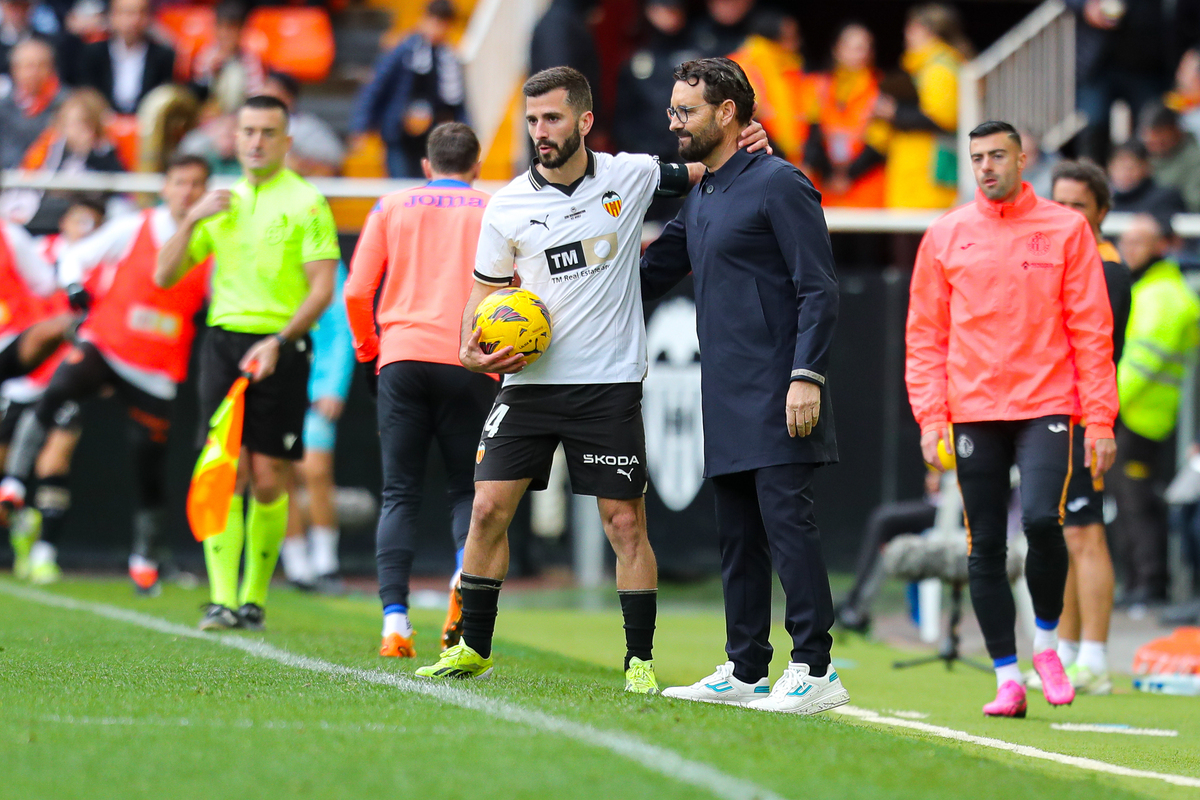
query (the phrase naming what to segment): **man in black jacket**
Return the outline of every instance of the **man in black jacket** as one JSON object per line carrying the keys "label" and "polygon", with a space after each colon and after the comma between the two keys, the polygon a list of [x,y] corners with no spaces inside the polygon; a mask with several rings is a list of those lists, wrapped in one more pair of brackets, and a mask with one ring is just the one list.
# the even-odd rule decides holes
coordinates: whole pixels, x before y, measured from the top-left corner
{"label": "man in black jacket", "polygon": [[[708,169],[701,183],[692,189],[681,212],[642,257],[643,296],[653,299],[694,271],[702,371],[705,471],[715,488],[726,614],[728,661],[693,686],[667,689],[665,697],[738,704],[761,710],[811,715],[848,702],[848,696],[830,662],[833,605],[813,510],[812,480],[815,467],[838,461],[826,381],[829,353],[838,310],[838,283],[818,193],[804,175],[781,158],[737,151],[737,132],[750,121],[755,95],[741,67],[725,57],[686,62],[677,69],[669,114],[683,160],[703,162]],[[772,689],[768,681],[772,563],[786,593],[785,626],[793,641],[788,669]]]}
{"label": "man in black jacket", "polygon": [[77,76],[83,85],[92,86],[102,93],[118,113],[132,114],[149,91],[172,81],[175,56],[173,49],[149,39],[148,32],[152,19],[148,0],[112,0],[109,14],[111,33],[108,39],[86,45],[81,52],[81,65]]}
{"label": "man in black jacket", "polygon": [[1114,148],[1108,164],[1112,195],[1112,210],[1117,212],[1148,213],[1158,219],[1170,220],[1174,214],[1186,212],[1186,208],[1182,196],[1177,189],[1161,186],[1155,182],[1146,148],[1138,141],[1129,141]]}

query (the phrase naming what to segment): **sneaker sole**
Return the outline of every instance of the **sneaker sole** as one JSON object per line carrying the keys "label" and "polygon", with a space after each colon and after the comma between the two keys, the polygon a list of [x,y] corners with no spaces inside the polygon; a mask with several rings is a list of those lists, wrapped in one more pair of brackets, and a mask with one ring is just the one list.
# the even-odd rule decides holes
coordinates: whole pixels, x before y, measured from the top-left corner
{"label": "sneaker sole", "polygon": [[715,698],[706,698],[682,696],[677,694],[672,694],[670,688],[660,691],[661,696],[671,699],[720,705],[741,706],[746,706],[755,700],[762,698],[736,699],[727,700]]}
{"label": "sneaker sole", "polygon": [[749,705],[753,710],[809,716],[818,714],[844,705],[849,702],[849,694],[844,689],[829,696],[814,698],[810,703],[793,708],[781,709],[770,708],[763,705]]}
{"label": "sneaker sole", "polygon": [[489,668],[483,672],[473,676],[468,675],[452,676],[445,676],[423,675],[418,673],[414,673],[414,677],[430,680],[488,680],[492,677],[493,668]]}
{"label": "sneaker sole", "polygon": [[201,622],[198,626],[199,630],[205,631],[214,630],[231,630],[237,627],[236,625],[228,625],[217,622]]}
{"label": "sneaker sole", "polygon": [[996,714],[984,712],[984,716],[990,718],[1015,718],[1024,719],[1027,715],[1027,709],[1023,709],[1013,714]]}

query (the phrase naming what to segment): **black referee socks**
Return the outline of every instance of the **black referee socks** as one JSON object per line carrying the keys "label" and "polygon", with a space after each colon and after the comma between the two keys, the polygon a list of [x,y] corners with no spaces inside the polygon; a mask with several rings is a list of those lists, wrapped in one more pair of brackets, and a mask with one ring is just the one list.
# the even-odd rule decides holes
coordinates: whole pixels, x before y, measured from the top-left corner
{"label": "black referee socks", "polygon": [[618,590],[624,621],[627,649],[623,668],[628,670],[631,657],[636,657],[644,661],[651,661],[657,606],[657,588],[646,590]]}
{"label": "black referee socks", "polygon": [[491,655],[492,642],[497,614],[498,597],[503,581],[464,573],[461,574],[460,583],[462,598],[463,642],[485,659]]}

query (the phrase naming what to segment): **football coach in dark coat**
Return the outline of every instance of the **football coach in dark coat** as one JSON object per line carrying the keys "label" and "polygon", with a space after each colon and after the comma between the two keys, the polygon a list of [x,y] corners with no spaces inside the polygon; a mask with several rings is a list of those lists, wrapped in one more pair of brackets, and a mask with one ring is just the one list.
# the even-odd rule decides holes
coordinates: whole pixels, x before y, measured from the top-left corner
{"label": "football coach in dark coat", "polygon": [[[812,478],[817,466],[838,461],[826,375],[838,309],[838,284],[819,194],[801,172],[779,157],[737,150],[737,132],[751,120],[755,95],[741,67],[727,58],[688,61],[677,68],[669,115],[684,160],[704,162],[707,174],[688,196],[682,210],[645,253],[641,265],[644,298],[656,299],[689,273],[694,273],[701,361],[705,470],[715,489],[726,616],[728,662],[697,684],[665,690],[666,697],[743,704],[762,710],[812,714],[846,703],[849,698],[830,662],[833,605],[813,510]],[[793,640],[789,667],[772,689],[768,682],[772,563],[786,593],[786,628]]]}

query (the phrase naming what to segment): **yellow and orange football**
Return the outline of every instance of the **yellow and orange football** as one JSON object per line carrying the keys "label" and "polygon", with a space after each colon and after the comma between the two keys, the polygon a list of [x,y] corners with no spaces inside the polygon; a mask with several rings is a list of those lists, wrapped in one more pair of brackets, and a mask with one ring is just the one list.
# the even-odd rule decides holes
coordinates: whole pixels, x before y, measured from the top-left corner
{"label": "yellow and orange football", "polygon": [[550,314],[545,304],[538,296],[524,288],[505,288],[488,295],[477,307],[473,321],[474,328],[480,331],[480,348],[489,355],[511,345],[517,353],[525,354],[526,363],[533,363],[545,352],[551,342],[552,330]]}

